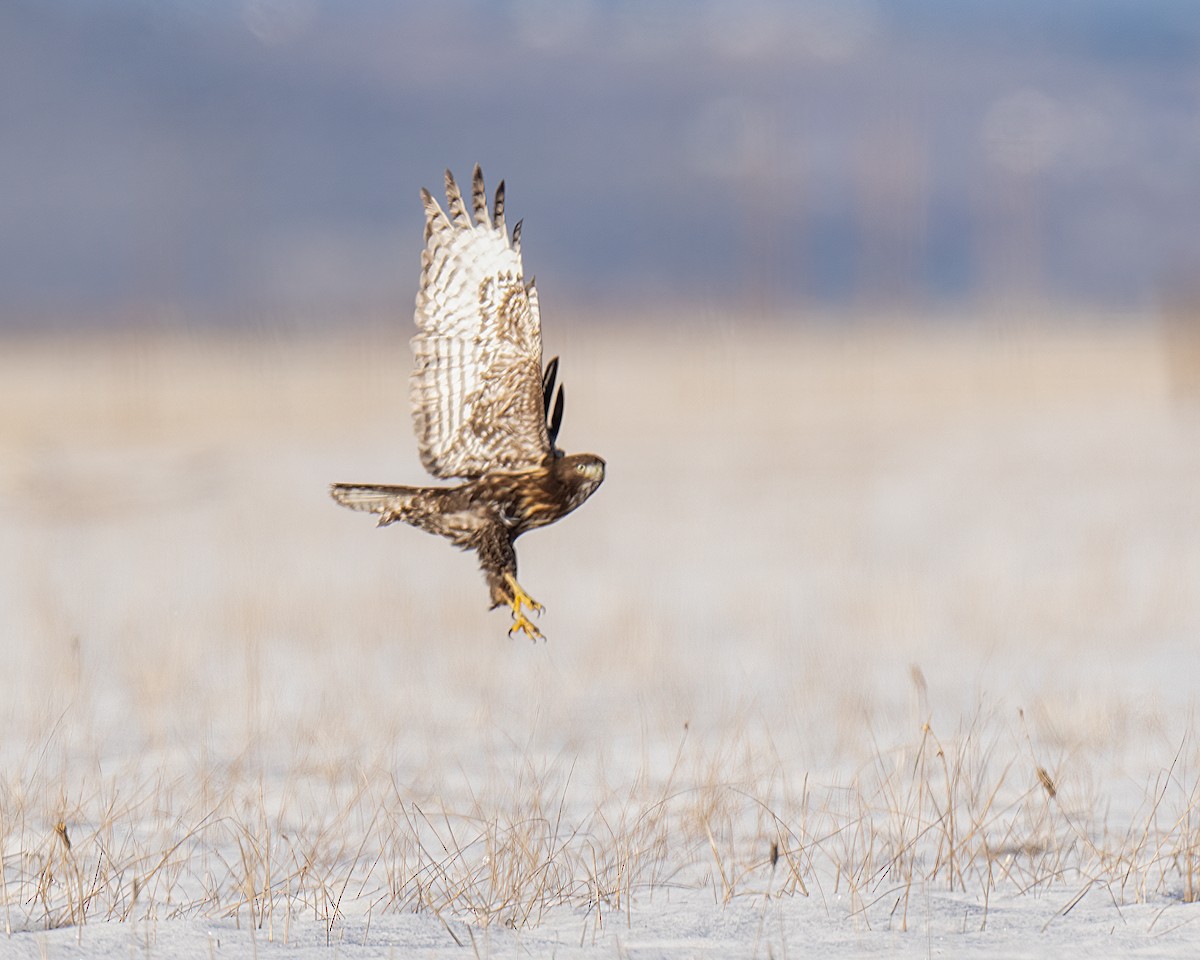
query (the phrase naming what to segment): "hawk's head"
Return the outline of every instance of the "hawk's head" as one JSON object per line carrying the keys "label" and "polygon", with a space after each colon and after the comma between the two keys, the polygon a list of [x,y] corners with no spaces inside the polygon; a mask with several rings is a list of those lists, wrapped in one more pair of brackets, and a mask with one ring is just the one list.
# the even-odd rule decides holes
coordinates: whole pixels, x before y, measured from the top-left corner
{"label": "hawk's head", "polygon": [[600,485],[605,475],[605,461],[596,455],[587,453],[567,455],[554,460],[553,469],[562,485],[566,488],[572,509],[584,502]]}

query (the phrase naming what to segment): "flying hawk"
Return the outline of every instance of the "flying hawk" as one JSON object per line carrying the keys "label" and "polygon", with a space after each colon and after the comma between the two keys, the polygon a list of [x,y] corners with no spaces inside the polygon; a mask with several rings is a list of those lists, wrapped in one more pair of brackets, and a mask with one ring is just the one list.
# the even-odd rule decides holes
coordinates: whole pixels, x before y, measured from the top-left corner
{"label": "flying hawk", "polygon": [[457,486],[421,487],[334,483],[330,495],[345,507],[377,514],[379,527],[400,521],[447,538],[456,546],[476,551],[490,589],[491,607],[510,606],[513,620],[509,633],[520,630],[534,641],[542,636],[524,612],[544,609],[518,584],[514,542],[523,532],[555,522],[591,497],[604,479],[605,461],[594,454],[565,454],[555,445],[565,405],[562,385],[555,391],[558,357],[543,367],[538,299],[533,279],[524,279],[520,249],[521,222],[515,225],[510,239],[504,219],[504,182],[500,182],[490,214],[480,167],[475,165],[472,186],[472,219],[452,174],[446,170],[447,214],[427,190],[420,191],[425,209],[425,246],[415,316],[418,331],[411,342],[416,362],[410,383],[416,436],[423,465],[433,477],[465,480]]}

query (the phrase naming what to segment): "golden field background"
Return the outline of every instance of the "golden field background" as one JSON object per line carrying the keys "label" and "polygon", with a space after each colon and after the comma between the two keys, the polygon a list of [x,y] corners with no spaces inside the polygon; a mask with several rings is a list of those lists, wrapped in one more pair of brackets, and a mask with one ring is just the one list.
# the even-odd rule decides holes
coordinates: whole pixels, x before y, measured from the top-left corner
{"label": "golden field background", "polygon": [[1200,626],[1200,405],[1191,337],[1147,322],[1028,322],[808,324],[796,330],[680,315],[554,330],[546,354],[560,353],[568,397],[561,444],[607,458],[606,485],[576,515],[520,541],[521,581],[545,606],[545,645],[506,639],[507,614],[489,611],[475,560],[409,528],[380,529],[328,500],[329,481],[422,482],[407,410],[408,345],[385,324],[328,335],[181,333],[9,339],[0,353],[0,624],[5,924],[12,932],[120,919],[216,918],[284,940],[305,923],[368,942],[375,919],[416,910],[435,918],[456,941],[482,925],[561,929],[581,944],[675,890],[701,890],[716,905],[759,897],[867,930],[986,929],[992,903],[1037,901],[1038,921],[1067,923],[1074,896],[1101,909],[1183,910],[1200,892],[1200,753],[1194,732]]}

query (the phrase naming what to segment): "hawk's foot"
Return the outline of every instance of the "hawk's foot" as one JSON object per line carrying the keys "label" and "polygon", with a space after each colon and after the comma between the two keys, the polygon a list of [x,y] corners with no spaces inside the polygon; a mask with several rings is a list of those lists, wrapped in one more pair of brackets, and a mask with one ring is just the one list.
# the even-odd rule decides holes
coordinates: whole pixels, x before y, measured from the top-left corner
{"label": "hawk's foot", "polygon": [[545,640],[544,636],[532,622],[521,612],[515,611],[513,617],[513,623],[508,632],[510,637],[517,631],[524,632],[527,637],[535,643],[539,640]]}
{"label": "hawk's foot", "polygon": [[517,631],[521,631],[533,641],[545,638],[525,614],[523,608],[527,608],[532,611],[539,614],[544,610],[543,606],[527,594],[512,574],[505,573],[504,578],[510,589],[512,596],[510,602],[514,622],[509,631],[510,636]]}

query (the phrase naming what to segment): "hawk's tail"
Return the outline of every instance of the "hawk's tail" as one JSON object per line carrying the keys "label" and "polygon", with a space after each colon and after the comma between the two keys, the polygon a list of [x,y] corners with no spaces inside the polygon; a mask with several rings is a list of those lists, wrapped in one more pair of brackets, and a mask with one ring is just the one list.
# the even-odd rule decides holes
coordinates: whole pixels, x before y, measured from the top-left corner
{"label": "hawk's tail", "polygon": [[421,490],[417,488],[404,486],[335,483],[330,485],[330,494],[337,502],[351,509],[380,515],[379,525],[383,525],[404,518],[405,513]]}

